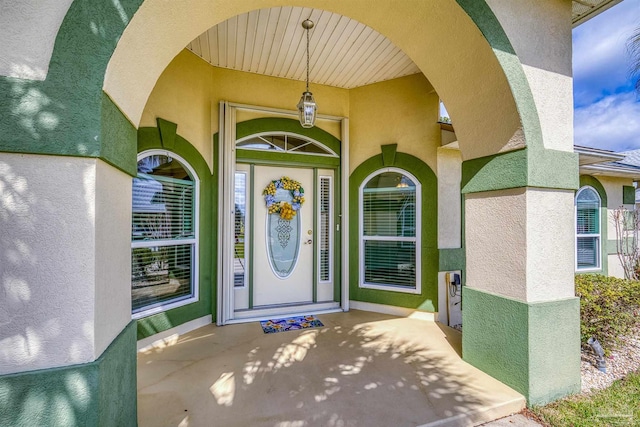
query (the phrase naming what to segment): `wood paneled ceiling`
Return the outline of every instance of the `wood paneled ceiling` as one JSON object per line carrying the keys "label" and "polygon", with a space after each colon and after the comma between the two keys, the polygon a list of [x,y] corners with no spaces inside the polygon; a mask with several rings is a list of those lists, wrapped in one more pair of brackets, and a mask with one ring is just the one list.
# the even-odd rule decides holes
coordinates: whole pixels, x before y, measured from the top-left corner
{"label": "wood paneled ceiling", "polygon": [[296,7],[277,7],[254,11],[234,17],[213,27],[192,41],[187,48],[213,66],[302,81],[306,79],[306,34],[300,23],[308,17],[316,24],[310,31],[310,83],[320,84],[343,88],[352,88],[421,72],[409,57],[384,36],[367,26],[344,16],[316,9]]}
{"label": "wood paneled ceiling", "polygon": [[[268,9],[255,10],[232,18],[211,28],[188,44],[187,48],[213,66],[283,78],[305,81],[305,46],[306,38],[300,22],[309,17],[316,25],[310,32],[310,83],[346,88],[353,88],[421,72],[410,58],[387,38],[371,28],[347,17],[322,10],[298,7],[277,7]],[[623,0],[572,0],[572,24],[576,26]]]}

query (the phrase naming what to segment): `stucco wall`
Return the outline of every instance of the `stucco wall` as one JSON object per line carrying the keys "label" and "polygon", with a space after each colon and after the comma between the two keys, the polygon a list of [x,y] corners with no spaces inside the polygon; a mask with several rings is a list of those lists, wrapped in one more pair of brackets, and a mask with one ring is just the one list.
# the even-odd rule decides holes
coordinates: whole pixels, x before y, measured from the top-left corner
{"label": "stucco wall", "polygon": [[[163,72],[149,98],[141,119],[141,127],[155,127],[157,116],[178,124],[177,132],[194,145],[212,168],[212,135],[218,131],[219,111],[219,101],[225,101],[295,111],[296,106],[305,87],[306,83],[213,67],[187,50],[182,50]],[[349,99],[347,90],[319,85],[310,85],[319,106],[319,113],[336,116],[349,116]],[[318,126],[340,138],[340,132],[335,123],[322,121],[318,121]],[[266,114],[241,113],[237,118],[238,121],[267,116]]]}
{"label": "stucco wall", "polygon": [[[148,101],[142,117],[141,126],[156,127],[156,118],[160,117],[178,124],[178,134],[191,141],[212,168],[212,134],[218,131],[219,102],[223,100],[245,104],[281,109],[294,110],[305,83],[213,67],[190,52],[184,49],[169,65],[159,79]],[[368,158],[379,153],[382,144],[398,143],[398,151],[414,155],[427,163],[433,170],[437,170],[436,149],[439,144],[440,129],[437,123],[439,98],[426,78],[419,74],[348,90],[319,85],[311,86],[321,114],[350,118],[350,171]],[[317,126],[340,138],[340,127],[334,122],[320,120]],[[240,112],[236,120],[241,121],[270,115],[262,113]]]}
{"label": "stucco wall", "polygon": [[465,225],[467,285],[480,290],[528,303],[573,297],[574,246],[573,191],[554,190],[522,189],[470,194],[466,196],[465,211]]}
{"label": "stucco wall", "polygon": [[[129,321],[129,312],[125,313],[130,293],[121,286],[129,281],[113,284],[108,278],[122,281],[120,268],[128,263],[122,259],[130,252],[117,243],[108,249],[104,246],[116,242],[122,243],[122,231],[129,232],[127,221],[110,207],[130,204],[130,194],[124,186],[124,174],[106,165],[96,166],[101,161],[94,159],[12,154],[3,153],[0,157],[0,219],[2,234],[0,241],[0,282],[4,296],[0,300],[0,374],[89,362],[95,360]],[[95,275],[115,268],[117,270],[98,280]],[[112,235],[97,245],[96,238]],[[101,258],[114,255],[109,261]],[[101,301],[96,301],[96,295],[102,296]]]}
{"label": "stucco wall", "polygon": [[440,140],[440,128],[437,122],[438,117],[439,97],[427,79],[421,74],[414,75],[356,88],[349,91],[350,99],[349,117],[350,121],[350,170],[352,171],[365,160],[380,153],[380,145],[398,143],[398,151],[413,155],[428,164],[432,170],[437,171],[436,151]]}
{"label": "stucco wall", "polygon": [[545,148],[572,151],[573,131],[573,114],[571,46],[571,2],[556,0],[544,0],[528,2],[514,1],[486,0],[488,4],[499,20],[522,64],[523,69],[532,94],[539,119]]}
{"label": "stucco wall", "polygon": [[22,0],[20,1],[3,1],[0,5],[0,56],[0,75],[37,80],[44,80],[47,73],[56,35],[64,17],[73,0]]}
{"label": "stucco wall", "polygon": [[[623,205],[623,186],[632,186],[634,182],[630,179],[612,177],[596,176],[597,180],[601,183],[605,190],[607,197],[607,239],[602,241],[602,257],[608,257],[607,275],[617,277],[624,277],[624,271],[616,252],[615,243],[617,238],[616,231],[615,222],[613,218],[613,211]],[[633,205],[624,205],[629,209]]]}
{"label": "stucco wall", "polygon": [[100,356],[113,340],[131,320],[131,218],[132,182],[130,176],[115,168],[101,161],[96,161],[95,220],[95,329],[95,353]]}
{"label": "stucco wall", "polygon": [[460,188],[461,178],[461,166],[462,160],[459,150],[455,149],[441,147],[437,149],[437,153],[438,197],[438,248],[460,248],[462,244],[462,212]]}

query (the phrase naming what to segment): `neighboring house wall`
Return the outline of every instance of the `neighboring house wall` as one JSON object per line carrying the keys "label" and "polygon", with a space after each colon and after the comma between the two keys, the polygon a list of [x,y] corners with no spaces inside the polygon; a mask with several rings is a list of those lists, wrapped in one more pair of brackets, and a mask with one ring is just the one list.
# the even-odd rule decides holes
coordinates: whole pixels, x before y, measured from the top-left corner
{"label": "neighboring house wall", "polygon": [[616,277],[624,278],[624,271],[617,255],[616,242],[617,237],[616,232],[615,222],[613,218],[613,211],[623,206],[628,209],[634,209],[634,204],[624,203],[624,187],[629,187],[633,185],[633,181],[628,178],[624,178],[610,177],[601,175],[595,176],[585,175],[581,175],[581,187],[587,185],[593,187],[599,194],[602,200],[601,223],[601,269],[592,272],[603,274]]}

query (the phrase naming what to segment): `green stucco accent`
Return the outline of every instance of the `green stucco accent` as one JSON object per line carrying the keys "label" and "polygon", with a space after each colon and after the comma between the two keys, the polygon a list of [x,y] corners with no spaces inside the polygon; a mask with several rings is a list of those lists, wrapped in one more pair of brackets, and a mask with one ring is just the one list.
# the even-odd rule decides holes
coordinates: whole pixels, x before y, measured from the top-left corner
{"label": "green stucco accent", "polygon": [[561,189],[570,189],[574,190],[578,188],[578,154],[553,150],[526,148],[518,150],[464,161],[462,165],[462,193],[472,193],[524,187],[531,187]]}
{"label": "green stucco accent", "polygon": [[236,139],[241,139],[245,137],[259,133],[268,132],[288,132],[304,136],[319,142],[326,146],[339,156],[340,152],[340,140],[329,133],[317,127],[307,128],[303,128],[297,120],[282,118],[259,118],[236,123]]}
{"label": "green stucco accent", "polygon": [[414,175],[420,182],[422,186],[422,204],[421,267],[422,283],[421,294],[412,294],[363,288],[359,287],[359,211],[360,207],[359,198],[359,187],[367,176],[374,172],[384,168],[382,154],[371,157],[358,166],[352,173],[349,180],[349,260],[350,264],[349,279],[350,299],[357,301],[420,309],[426,311],[437,311],[437,276],[439,261],[439,254],[437,246],[437,178],[428,165],[421,160],[406,153],[397,152],[394,167],[402,169]]}
{"label": "green stucco accent", "polygon": [[242,149],[236,149],[236,161],[249,162],[257,164],[267,164],[281,163],[293,166],[311,167],[332,168],[337,168],[340,164],[340,159],[326,156],[317,156],[304,154],[284,153],[279,152]]}
{"label": "green stucco accent", "polygon": [[623,186],[622,191],[623,189],[623,204],[635,204],[635,187],[631,186]]}
{"label": "green stucco accent", "polygon": [[463,286],[463,301],[464,331],[462,338],[463,359],[518,391],[526,397],[529,405],[540,405],[580,391],[580,349],[579,298],[572,298],[548,302],[525,303]]}
{"label": "green stucco accent", "polygon": [[0,376],[0,426],[62,426],[66,427],[105,426],[137,426],[136,331],[135,322],[130,322],[96,361],[84,364]]}
{"label": "green stucco accent", "polygon": [[543,148],[543,141],[539,118],[533,96],[521,63],[514,50],[505,32],[497,18],[485,0],[456,0],[457,2],[477,26],[491,47],[504,72],[512,92],[520,117],[528,147]]}
{"label": "green stucco accent", "polygon": [[456,248],[450,249],[446,248],[444,249],[439,249],[439,271],[464,270],[466,265],[466,256],[464,248]]}
{"label": "green stucco accent", "polygon": [[76,0],[71,5],[57,34],[48,73],[44,81],[35,81],[0,76],[0,127],[3,131],[0,137],[0,151],[9,152],[75,156],[84,157],[98,157],[126,172],[131,173],[131,164],[135,162],[135,139],[131,139],[130,124],[123,124],[124,116],[118,117],[106,101],[102,89],[106,67],[120,36],[143,0],[134,0],[116,3],[110,2]]}
{"label": "green stucco accent", "polygon": [[[205,160],[193,145],[179,135],[176,134],[173,152],[184,158],[195,171],[200,181],[199,254],[199,301],[147,317],[138,320],[138,339],[144,338],[198,318],[211,314],[215,317],[215,312],[212,308],[213,289],[216,281],[217,239],[215,221],[217,221],[217,186],[214,186],[214,179]],[[139,128],[138,133],[138,152],[153,149],[163,149],[159,128]]]}
{"label": "green stucco accent", "polygon": [[101,154],[99,157],[114,166],[133,176],[137,175],[137,166],[136,162],[137,148],[137,130],[107,95],[103,91],[102,95],[101,146]]}
{"label": "green stucco accent", "polygon": [[[617,250],[615,240],[613,240],[613,252],[611,249],[608,238],[608,200],[606,191],[604,187],[597,178],[587,175],[581,175],[579,178],[579,187],[589,186],[595,189],[601,199],[600,216],[600,231],[601,251],[600,270],[593,270],[585,271],[586,274],[596,272],[604,275],[608,275],[608,254],[617,254]],[[576,274],[584,274],[581,272],[576,270]]]}
{"label": "green stucco accent", "polygon": [[383,162],[383,166],[393,166],[395,163],[395,158],[398,144],[389,144],[387,145],[382,145],[381,147]]}
{"label": "green stucco accent", "polygon": [[177,124],[161,118],[156,118],[158,130],[159,129],[161,141],[163,147],[169,150],[172,150],[175,144],[175,140],[177,133]]}

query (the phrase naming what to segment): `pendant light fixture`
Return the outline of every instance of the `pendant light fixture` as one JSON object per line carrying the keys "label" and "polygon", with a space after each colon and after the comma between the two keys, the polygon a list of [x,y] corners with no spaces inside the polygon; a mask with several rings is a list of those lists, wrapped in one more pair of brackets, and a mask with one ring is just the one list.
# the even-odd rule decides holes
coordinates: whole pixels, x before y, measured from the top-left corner
{"label": "pendant light fixture", "polygon": [[299,119],[300,123],[303,128],[310,128],[314,126],[316,117],[317,106],[312,94],[309,90],[309,31],[314,25],[313,21],[307,19],[302,22],[302,26],[306,31],[306,90],[302,95],[297,107],[299,114]]}

